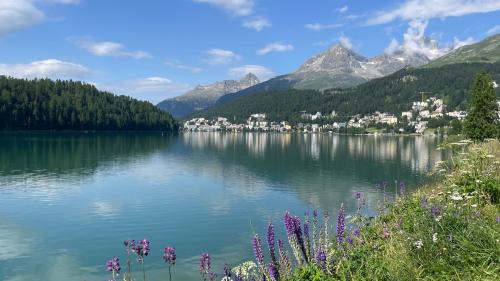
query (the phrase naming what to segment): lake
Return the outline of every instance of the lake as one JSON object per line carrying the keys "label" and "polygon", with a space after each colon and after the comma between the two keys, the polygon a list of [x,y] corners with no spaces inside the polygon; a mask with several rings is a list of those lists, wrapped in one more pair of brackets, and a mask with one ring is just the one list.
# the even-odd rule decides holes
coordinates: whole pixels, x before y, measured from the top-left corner
{"label": "lake", "polygon": [[384,180],[391,184],[389,196],[394,197],[395,180],[405,182],[410,190],[424,181],[435,162],[444,159],[444,153],[435,150],[441,139],[431,136],[341,136],[328,134],[218,133],[184,133],[173,135],[126,133],[26,133],[0,133],[0,280],[8,281],[33,280],[61,281],[106,280],[110,278],[105,269],[105,262],[115,256],[121,257],[123,270],[126,258],[123,240],[148,238],[151,242],[151,252],[145,262],[149,280],[166,280],[168,270],[161,258],[163,246],[175,246],[177,250],[177,263],[174,269],[174,280],[200,280],[198,270],[199,255],[203,252],[211,253],[214,268],[221,273],[224,262],[232,265],[252,259],[251,239],[254,232],[264,234],[268,221],[274,221],[278,238],[284,239],[282,217],[285,209],[302,216],[304,211],[316,208],[329,211],[333,217],[342,202],[351,214],[357,208],[353,193],[361,190],[367,201],[367,213],[376,214],[377,204],[383,200],[382,192],[374,186]]}

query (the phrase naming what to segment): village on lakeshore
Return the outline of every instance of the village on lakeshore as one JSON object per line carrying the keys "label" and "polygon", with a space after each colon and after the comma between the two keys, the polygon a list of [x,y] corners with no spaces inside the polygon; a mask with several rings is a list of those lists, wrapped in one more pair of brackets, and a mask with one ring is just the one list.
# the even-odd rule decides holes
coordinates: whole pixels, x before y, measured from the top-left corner
{"label": "village on lakeshore", "polygon": [[322,112],[310,113],[303,111],[300,112],[300,122],[293,123],[288,121],[277,122],[268,120],[266,113],[256,113],[249,116],[245,123],[231,123],[227,117],[218,117],[210,119],[201,117],[191,119],[185,122],[181,128],[184,131],[196,131],[207,132],[220,131],[239,132],[250,131],[273,132],[287,132],[296,131],[308,133],[387,133],[424,134],[426,130],[436,134],[439,128],[447,128],[451,126],[461,126],[462,122],[467,115],[467,111],[446,111],[446,105],[441,98],[431,97],[425,100],[414,101],[408,111],[404,111],[398,116],[392,114],[377,111],[371,114],[365,115],[357,114],[353,116],[339,116],[334,110],[324,115]]}

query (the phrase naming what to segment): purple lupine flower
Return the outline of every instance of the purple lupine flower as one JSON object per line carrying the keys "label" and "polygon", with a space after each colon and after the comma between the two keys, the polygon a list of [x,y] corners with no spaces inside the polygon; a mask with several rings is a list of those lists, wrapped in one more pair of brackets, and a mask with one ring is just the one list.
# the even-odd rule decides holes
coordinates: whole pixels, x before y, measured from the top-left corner
{"label": "purple lupine flower", "polygon": [[317,210],[313,210],[313,217],[316,218],[318,217],[318,211]]}
{"label": "purple lupine flower", "polygon": [[344,204],[342,204],[337,217],[337,235],[336,235],[338,244],[339,243],[342,243],[345,233],[345,211],[343,205]]}
{"label": "purple lupine flower", "polygon": [[324,268],[326,264],[327,257],[325,251],[320,247],[319,247],[316,253],[315,260],[317,265],[324,269]]}
{"label": "purple lupine flower", "polygon": [[496,222],[499,223],[500,223],[500,216],[497,216],[496,218]]}
{"label": "purple lupine flower", "polygon": [[120,267],[120,262],[118,257],[115,257],[110,260],[108,260],[106,264],[107,270],[107,271],[112,272],[114,273],[112,274],[120,274],[121,266]]}
{"label": "purple lupine flower", "polygon": [[287,234],[289,236],[293,235],[295,232],[295,225],[293,221],[293,218],[288,211],[286,211],[284,217],[284,223]]}
{"label": "purple lupine flower", "polygon": [[400,186],[400,196],[404,196],[403,197],[405,196],[406,184],[403,182],[401,182],[399,188]]}
{"label": "purple lupine flower", "polygon": [[176,259],[175,248],[173,247],[165,247],[164,249],[163,260],[167,263],[171,265],[175,265]]}
{"label": "purple lupine flower", "polygon": [[361,198],[362,194],[361,192],[355,192],[355,199],[360,199]]}
{"label": "purple lupine flower", "polygon": [[125,240],[124,242],[124,246],[125,246],[127,250],[127,254],[130,255],[130,251],[135,247],[135,240]]}
{"label": "purple lupine flower", "polygon": [[437,216],[441,215],[442,211],[440,206],[438,206],[434,205],[433,207],[432,205],[431,212],[432,216],[435,217],[439,217]]}
{"label": "purple lupine flower", "polygon": [[269,263],[268,268],[269,275],[271,279],[271,281],[278,281],[279,277],[278,276],[278,271],[276,267],[273,263]]}
{"label": "purple lupine flower", "polygon": [[254,255],[257,261],[257,264],[262,266],[264,263],[264,259],[262,247],[261,242],[261,240],[257,233],[254,237],[253,240],[253,247]]}
{"label": "purple lupine flower", "polygon": [[[232,273],[231,275],[231,269],[227,263],[224,266],[224,270],[223,268],[224,273],[224,277],[229,277],[227,278],[231,277]],[[227,280],[229,280],[228,278]]]}
{"label": "purple lupine flower", "polygon": [[277,265],[277,261],[275,251],[275,236],[274,225],[271,223],[268,224],[267,235],[267,241],[271,258],[274,264]]}
{"label": "purple lupine flower", "polygon": [[278,246],[280,250],[284,250],[284,244],[283,240],[279,239],[278,240]]}
{"label": "purple lupine flower", "polygon": [[136,245],[132,248],[133,252],[138,256],[139,261],[143,261],[144,257],[149,255],[150,248],[149,244],[151,243],[146,239],[142,239],[144,240],[139,240]]}
{"label": "purple lupine flower", "polygon": [[303,231],[304,237],[306,240],[309,240],[309,223],[307,222],[305,222],[303,227],[304,227]]}
{"label": "purple lupine flower", "polygon": [[358,228],[356,228],[355,230],[354,228],[353,234],[354,236],[359,237],[361,232],[362,231]]}
{"label": "purple lupine flower", "polygon": [[347,240],[348,244],[352,245],[353,243],[353,241],[351,237],[349,236],[348,235]]}
{"label": "purple lupine flower", "polygon": [[211,267],[211,259],[208,253],[202,253],[200,259],[199,269],[201,274],[204,278],[208,275],[209,275]]}

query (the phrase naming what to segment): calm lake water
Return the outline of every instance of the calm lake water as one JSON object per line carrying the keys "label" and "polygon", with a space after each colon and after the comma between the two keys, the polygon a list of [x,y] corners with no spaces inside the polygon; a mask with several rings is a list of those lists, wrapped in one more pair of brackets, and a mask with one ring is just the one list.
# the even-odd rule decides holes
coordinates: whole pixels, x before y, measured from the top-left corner
{"label": "calm lake water", "polygon": [[151,242],[151,254],[146,259],[149,280],[166,280],[167,270],[161,259],[163,246],[176,246],[178,259],[174,271],[175,280],[199,280],[198,267],[199,253],[211,253],[214,267],[221,273],[224,262],[234,265],[252,258],[251,239],[253,231],[264,234],[267,222],[275,221],[279,238],[283,238],[282,215],[286,209],[298,215],[314,208],[331,211],[332,217],[343,201],[349,213],[356,209],[353,192],[362,191],[367,200],[368,212],[373,212],[383,196],[373,185],[387,179],[394,186],[394,180],[405,181],[409,189],[414,188],[444,155],[435,149],[440,139],[433,137],[392,137],[249,133],[245,134],[203,133],[187,133],[178,135],[144,134],[26,133],[1,133],[0,139],[0,281],[31,280],[64,281],[109,280],[104,263],[115,255],[121,257],[123,269],[126,256],[122,240],[148,238]]}

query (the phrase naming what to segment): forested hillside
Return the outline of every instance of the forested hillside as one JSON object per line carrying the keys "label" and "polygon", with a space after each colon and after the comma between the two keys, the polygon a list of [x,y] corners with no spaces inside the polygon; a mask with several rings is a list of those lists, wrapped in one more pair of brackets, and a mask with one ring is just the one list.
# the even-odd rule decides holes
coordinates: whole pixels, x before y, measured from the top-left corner
{"label": "forested hillside", "polygon": [[136,100],[126,96],[119,96],[97,90],[93,85],[70,81],[53,81],[48,79],[34,80],[17,79],[0,76],[0,129],[49,129],[72,130],[158,130],[167,131],[176,130],[178,125],[171,115],[159,109],[150,103]]}
{"label": "forested hillside", "polygon": [[472,64],[454,64],[437,68],[411,69],[404,69],[383,78],[375,79],[355,87],[344,89],[332,89],[323,91],[307,90],[291,90],[279,92],[275,91],[265,92],[245,96],[215,107],[203,112],[199,112],[196,116],[210,117],[223,116],[241,121],[248,117],[252,113],[267,113],[270,120],[284,120],[295,121],[299,120],[300,111],[330,113],[333,109],[340,115],[368,114],[377,111],[399,114],[409,109],[412,101],[420,101],[423,91],[425,97],[436,96],[444,99],[449,111],[466,109],[468,93],[474,78],[481,71],[487,71],[498,84],[500,80],[500,63],[491,64],[487,63],[476,63]]}

